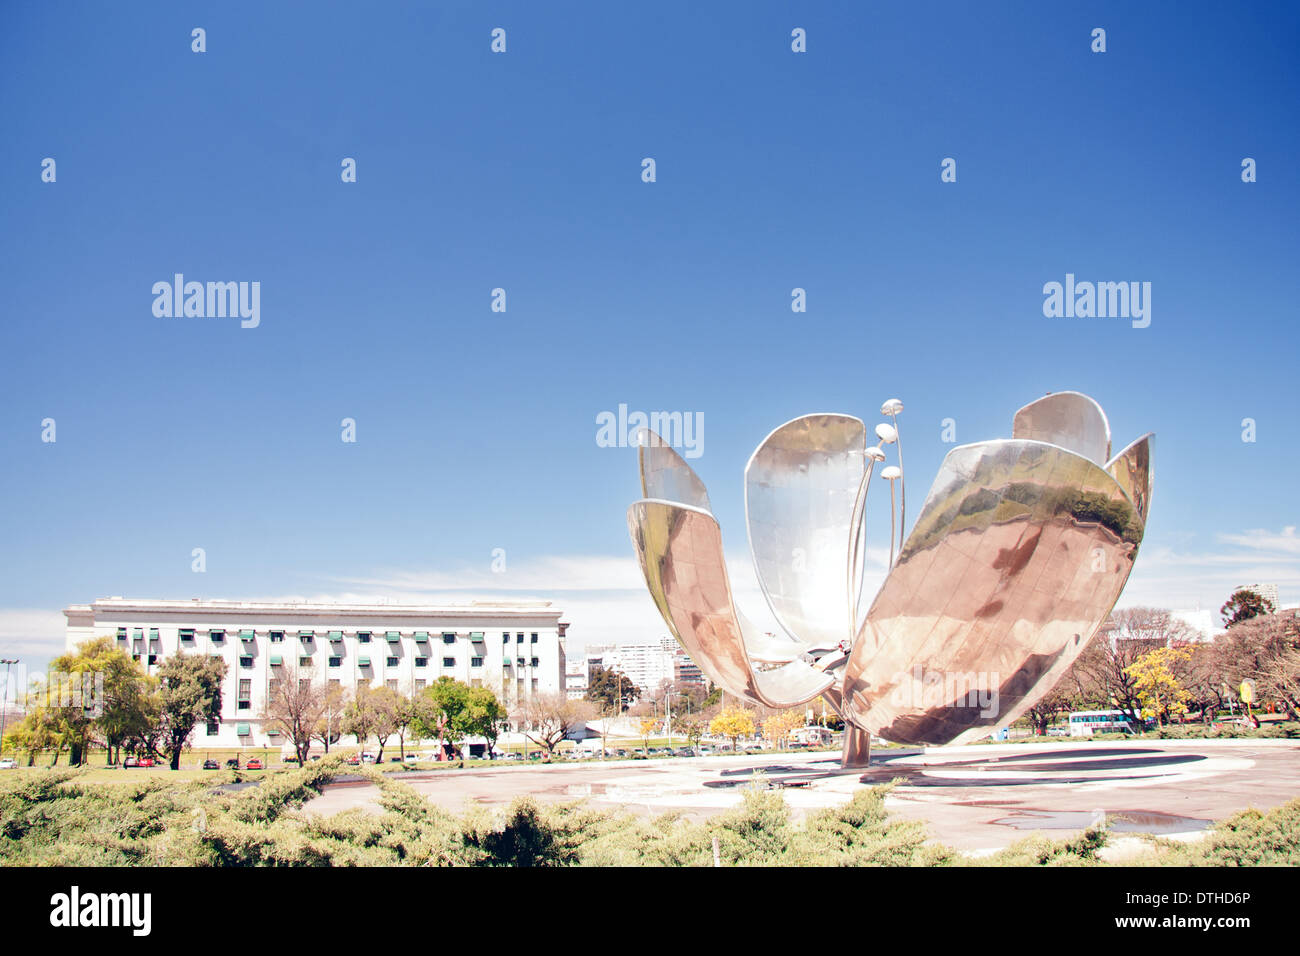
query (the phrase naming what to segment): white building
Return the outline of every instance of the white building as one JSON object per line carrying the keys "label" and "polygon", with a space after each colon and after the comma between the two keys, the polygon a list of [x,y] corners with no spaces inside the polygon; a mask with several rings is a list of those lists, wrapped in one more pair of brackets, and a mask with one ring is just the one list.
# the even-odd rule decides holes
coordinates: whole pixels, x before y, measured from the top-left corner
{"label": "white building", "polygon": [[598,666],[607,669],[616,669],[627,677],[647,696],[655,694],[664,682],[672,682],[676,679],[677,661],[680,648],[676,640],[670,637],[665,637],[653,643],[594,645],[587,648],[584,658],[585,670],[589,676],[591,669]]}
{"label": "white building", "polygon": [[90,638],[107,636],[154,674],[164,657],[178,653],[202,653],[222,658],[228,667],[219,722],[195,729],[193,747],[281,746],[285,741],[262,719],[271,680],[307,675],[354,693],[358,685],[388,686],[402,693],[416,692],[442,676],[494,689],[508,708],[533,694],[562,693],[565,688],[565,631],[568,626],[549,602],[448,605],[278,604],[229,601],[127,600],[117,597],[65,608],[67,650]]}

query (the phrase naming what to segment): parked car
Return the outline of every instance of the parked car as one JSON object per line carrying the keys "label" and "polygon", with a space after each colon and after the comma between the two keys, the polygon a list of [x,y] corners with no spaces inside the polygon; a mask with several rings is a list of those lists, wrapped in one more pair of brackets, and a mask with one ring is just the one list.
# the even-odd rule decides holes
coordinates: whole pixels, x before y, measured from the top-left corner
{"label": "parked car", "polygon": [[360,756],[353,754],[344,759],[344,764],[352,766],[359,766],[361,762]]}
{"label": "parked car", "polygon": [[377,755],[370,752],[361,752],[360,758],[362,762],[371,764],[375,763],[377,759]]}
{"label": "parked car", "polygon": [[202,769],[207,770],[215,770],[219,769],[219,763],[214,759],[208,758],[203,761]]}
{"label": "parked car", "polygon": [[17,765],[15,760],[12,758],[2,758],[0,761],[0,770],[5,769],[15,769]]}
{"label": "parked car", "polygon": [[140,766],[138,758],[131,756],[126,756],[123,761],[123,768],[134,768]]}
{"label": "parked car", "polygon": [[246,769],[253,770],[260,770],[265,769],[263,762],[260,758],[255,757],[249,760],[246,765]]}
{"label": "parked car", "polygon": [[143,757],[139,759],[138,766],[144,768],[150,768],[154,766],[156,761],[151,757]]}
{"label": "parked car", "polygon": [[238,757],[228,759],[225,763],[226,768],[231,769],[239,769],[240,765]]}
{"label": "parked car", "polygon": [[281,762],[287,764],[297,764],[300,763],[296,754],[289,754],[281,756]]}

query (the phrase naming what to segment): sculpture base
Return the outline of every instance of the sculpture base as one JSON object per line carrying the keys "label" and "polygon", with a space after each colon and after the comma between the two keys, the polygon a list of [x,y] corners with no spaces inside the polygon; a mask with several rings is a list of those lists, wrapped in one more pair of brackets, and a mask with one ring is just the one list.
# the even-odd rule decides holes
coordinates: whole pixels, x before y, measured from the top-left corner
{"label": "sculpture base", "polygon": [[846,722],[841,760],[841,769],[867,768],[870,761],[870,742],[871,736],[869,732]]}

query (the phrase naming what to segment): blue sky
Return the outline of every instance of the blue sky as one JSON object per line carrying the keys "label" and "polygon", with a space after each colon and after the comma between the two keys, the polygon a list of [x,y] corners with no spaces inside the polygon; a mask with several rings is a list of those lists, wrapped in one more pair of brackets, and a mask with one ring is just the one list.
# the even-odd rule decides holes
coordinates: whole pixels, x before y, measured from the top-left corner
{"label": "blue sky", "polygon": [[[37,658],[62,644],[60,608],[100,597],[388,597],[405,600],[548,596],[567,610],[574,644],[655,637],[664,631],[633,566],[623,512],[638,493],[634,450],[597,447],[596,415],[618,407],[703,413],[705,453],[697,461],[740,571],[747,576],[741,478],[747,456],[772,427],[805,411],[846,411],[873,421],[882,399],[898,396],[911,490],[918,503],[945,452],[940,421],[955,418],[959,442],[1009,435],[1013,410],[1048,391],[1081,389],[1107,408],[1117,446],[1155,430],[1157,481],[1145,547],[1123,603],[1216,607],[1236,583],[1276,580],[1285,602],[1300,600],[1300,541],[1296,541],[1298,149],[1300,11],[1286,4],[1051,4],[659,4],[531,3],[6,5],[0,12],[0,267],[7,309],[0,331],[0,648]],[[1152,323],[1043,317],[1043,285],[1065,278],[1152,283]],[[151,285],[179,273],[199,281],[260,281],[262,322],[153,316]],[[357,159],[357,183],[340,182],[341,158]],[[792,288],[807,289],[807,313],[790,312]],[[944,157],[957,159],[957,183],[939,182]],[[507,30],[507,53],[489,51],[494,27]],[[1241,182],[1242,158],[1257,160],[1258,182]],[[357,442],[340,441],[342,418],[357,420]],[[507,573],[491,573],[492,549],[506,549]],[[793,28],[807,30],[807,53],[790,51]],[[1092,28],[1106,29],[1107,52],[1090,51]],[[41,182],[42,158],[57,160],[57,182]],[[507,290],[507,312],[489,310],[494,287]],[[191,572],[193,547],[207,551],[207,573]],[[207,52],[191,52],[192,28],[206,29]],[[641,182],[642,158],[656,159],[657,182]],[[56,419],[57,442],[41,442],[42,419]],[[1256,419],[1257,441],[1242,442],[1242,418]]]}

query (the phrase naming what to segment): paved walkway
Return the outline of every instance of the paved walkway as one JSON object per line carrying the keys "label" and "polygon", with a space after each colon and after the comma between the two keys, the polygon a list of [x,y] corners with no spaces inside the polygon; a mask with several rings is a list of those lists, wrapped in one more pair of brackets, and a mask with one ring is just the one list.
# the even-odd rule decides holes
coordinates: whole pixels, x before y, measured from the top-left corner
{"label": "paved walkway", "polygon": [[[969,851],[993,851],[1035,830],[1062,837],[1079,832],[1102,813],[1113,830],[1193,838],[1210,823],[1249,807],[1269,809],[1300,795],[1300,740],[1059,743],[877,751],[868,770],[841,771],[831,754],[817,753],[538,765],[404,774],[400,778],[441,806],[458,810],[468,804],[503,805],[524,794],[545,801],[587,800],[592,806],[655,815],[672,809],[699,820],[735,805],[757,770],[766,785],[779,787],[796,815],[845,802],[860,785],[902,780],[886,804],[899,817],[925,820],[936,840]],[[312,811],[330,813],[350,807],[376,808],[374,787],[367,783],[339,783],[307,805]]]}

